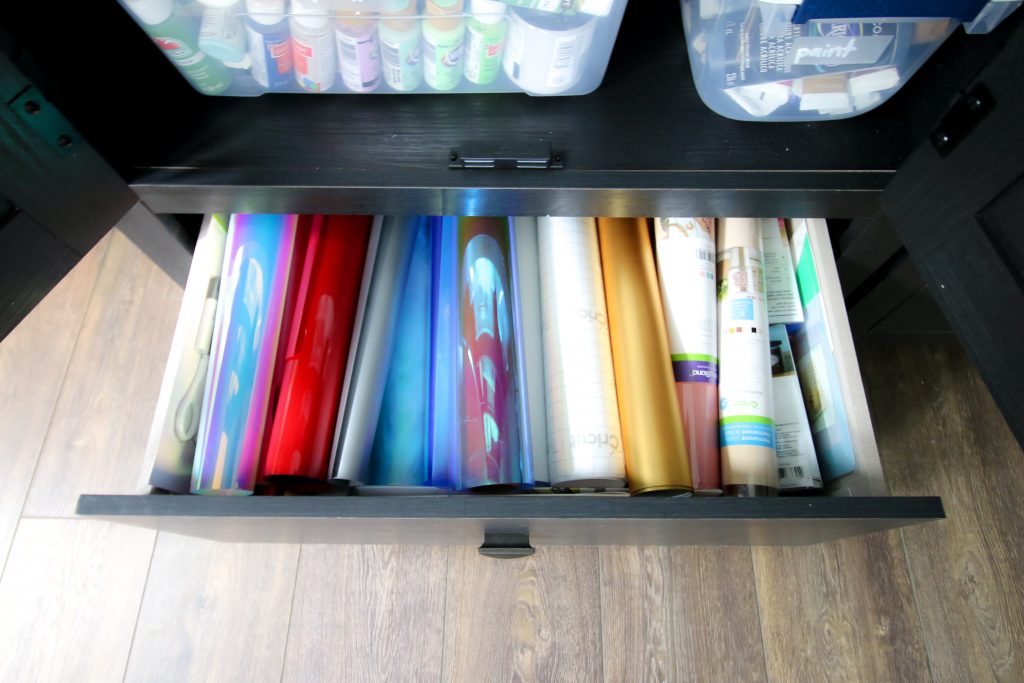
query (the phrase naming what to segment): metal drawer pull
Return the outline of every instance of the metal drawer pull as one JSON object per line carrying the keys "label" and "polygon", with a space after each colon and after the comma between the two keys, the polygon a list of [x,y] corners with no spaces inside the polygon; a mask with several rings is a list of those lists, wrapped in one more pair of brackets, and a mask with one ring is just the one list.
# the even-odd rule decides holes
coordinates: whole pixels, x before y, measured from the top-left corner
{"label": "metal drawer pull", "polygon": [[536,549],[530,545],[529,531],[519,532],[485,532],[483,544],[477,549],[480,554],[489,557],[499,559],[511,559],[527,557],[535,553]]}

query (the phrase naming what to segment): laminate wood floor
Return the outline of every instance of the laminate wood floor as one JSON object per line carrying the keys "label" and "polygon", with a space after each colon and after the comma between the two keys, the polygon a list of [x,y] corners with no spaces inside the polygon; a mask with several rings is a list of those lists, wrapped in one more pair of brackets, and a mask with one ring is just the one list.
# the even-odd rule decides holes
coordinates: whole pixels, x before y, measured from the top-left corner
{"label": "laminate wood floor", "polygon": [[1024,681],[1024,522],[1018,500],[1024,485],[1024,457],[964,353],[956,346],[863,346],[858,350],[891,493],[943,495],[949,519],[937,523],[807,548],[543,548],[526,561],[491,561],[464,547],[231,545],[73,518],[73,503],[79,492],[141,492],[148,466],[141,456],[182,291],[115,229],[0,346],[0,561],[0,681],[600,681]]}

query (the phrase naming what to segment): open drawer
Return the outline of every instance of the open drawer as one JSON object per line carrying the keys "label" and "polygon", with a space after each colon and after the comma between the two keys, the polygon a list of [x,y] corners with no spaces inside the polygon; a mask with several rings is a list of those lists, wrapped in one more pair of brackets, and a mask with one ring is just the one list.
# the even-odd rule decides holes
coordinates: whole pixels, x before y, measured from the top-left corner
{"label": "open drawer", "polygon": [[544,493],[429,495],[406,496],[369,494],[231,498],[173,495],[82,495],[76,508],[79,515],[225,541],[246,542],[478,544],[486,555],[515,556],[532,553],[532,544],[727,545],[784,545],[807,544],[913,524],[944,517],[939,497],[888,497],[825,220],[809,220],[808,237],[814,256],[856,464],[854,472],[832,482],[821,495],[768,498],[629,497],[609,494],[554,494]]}

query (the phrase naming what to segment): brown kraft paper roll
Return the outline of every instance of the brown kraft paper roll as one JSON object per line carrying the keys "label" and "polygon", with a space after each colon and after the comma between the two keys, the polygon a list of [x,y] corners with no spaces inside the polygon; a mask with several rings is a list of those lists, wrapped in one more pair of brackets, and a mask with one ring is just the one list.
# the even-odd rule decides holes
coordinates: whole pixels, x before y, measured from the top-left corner
{"label": "brown kraft paper roll", "polygon": [[667,337],[652,247],[646,219],[598,218],[598,232],[607,304],[616,390],[618,398],[627,478],[632,495],[692,491],[692,479],[682,425],[677,405]]}

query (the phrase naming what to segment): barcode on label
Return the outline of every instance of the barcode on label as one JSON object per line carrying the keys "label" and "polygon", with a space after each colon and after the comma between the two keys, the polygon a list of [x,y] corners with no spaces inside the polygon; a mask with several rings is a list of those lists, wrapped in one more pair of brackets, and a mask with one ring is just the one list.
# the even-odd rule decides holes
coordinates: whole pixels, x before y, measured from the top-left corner
{"label": "barcode on label", "polygon": [[792,467],[788,467],[778,468],[778,475],[780,480],[791,479],[804,479],[804,470],[802,466],[794,466]]}
{"label": "barcode on label", "polygon": [[382,61],[387,67],[400,71],[401,67],[401,62],[400,51],[398,45],[391,44],[381,41],[381,47]]}
{"label": "barcode on label", "polygon": [[710,263],[714,263],[715,260],[714,255],[712,252],[705,250],[697,250],[696,253],[697,259]]}

